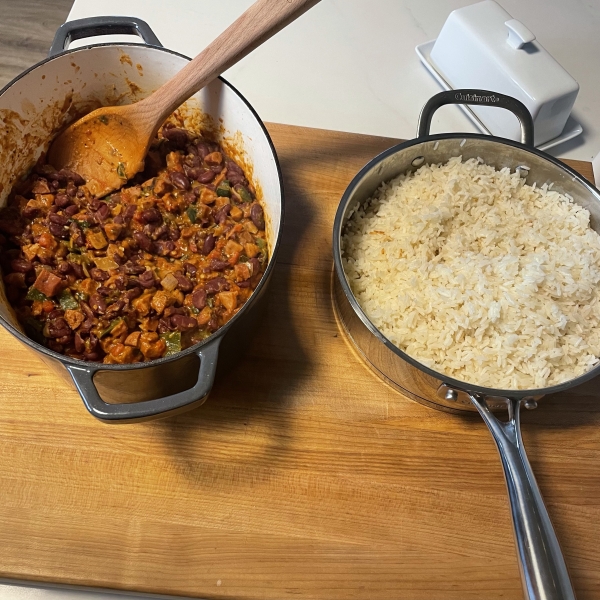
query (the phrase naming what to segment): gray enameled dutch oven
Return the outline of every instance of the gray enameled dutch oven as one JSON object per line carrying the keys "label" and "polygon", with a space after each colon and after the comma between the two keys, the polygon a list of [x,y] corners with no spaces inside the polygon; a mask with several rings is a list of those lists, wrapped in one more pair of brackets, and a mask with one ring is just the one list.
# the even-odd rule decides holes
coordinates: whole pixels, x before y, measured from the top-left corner
{"label": "gray enameled dutch oven", "polygon": [[[206,340],[175,355],[146,363],[123,365],[107,365],[71,359],[39,345],[24,334],[7,302],[2,283],[0,296],[0,321],[4,327],[64,378],[76,387],[91,414],[106,422],[131,422],[163,417],[190,409],[205,402],[213,384],[218,358],[220,366],[231,364],[247,343],[257,323],[278,250],[283,222],[283,185],[276,153],[268,133],[257,114],[239,92],[220,77],[196,94],[185,105],[186,125],[201,122],[203,130],[212,129],[217,141],[229,141],[251,169],[251,179],[261,192],[266,216],[270,258],[265,274],[251,297],[233,319]],[[48,58],[20,75],[0,91],[0,155],[3,159],[0,174],[0,206],[4,205],[13,183],[33,165],[42,151],[46,150],[57,131],[73,118],[99,106],[132,102],[147,96],[180,70],[191,59],[163,47],[145,22],[130,17],[99,17],[66,23],[58,30]],[[65,51],[71,40],[107,34],[137,33],[146,43],[97,44]]]}
{"label": "gray enameled dutch oven", "polygon": [[[421,114],[417,138],[388,149],[368,163],[354,178],[344,193],[336,214],[333,235],[333,249],[335,268],[333,291],[337,315],[347,335],[370,367],[387,382],[416,400],[431,407],[453,412],[478,411],[489,428],[499,451],[508,489],[520,568],[525,596],[532,600],[559,600],[575,598],[561,550],[523,446],[520,430],[519,411],[522,404],[527,408],[535,408],[541,396],[572,388],[600,374],[600,364],[582,376],[561,384],[541,389],[513,390],[486,388],[448,377],[425,366],[396,347],[370,321],[354,297],[344,272],[341,254],[341,236],[352,207],[369,199],[382,183],[427,163],[445,163],[452,157],[461,156],[465,159],[481,157],[485,163],[496,168],[520,169],[528,184],[554,183],[553,189],[568,194],[591,213],[591,224],[595,231],[600,231],[600,192],[576,172],[560,161],[534,148],[533,121],[526,107],[515,99],[493,92],[478,90],[455,90],[438,94],[429,100]],[[495,106],[512,111],[521,122],[522,138],[520,143],[497,137],[475,134],[429,134],[432,117],[435,111],[444,104],[474,104]],[[492,412],[508,408],[508,421],[499,420]]]}

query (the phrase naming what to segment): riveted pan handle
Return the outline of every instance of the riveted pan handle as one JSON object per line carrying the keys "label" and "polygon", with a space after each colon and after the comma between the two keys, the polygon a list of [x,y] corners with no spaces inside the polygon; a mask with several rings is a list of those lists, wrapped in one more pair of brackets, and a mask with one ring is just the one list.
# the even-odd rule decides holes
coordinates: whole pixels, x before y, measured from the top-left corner
{"label": "riveted pan handle", "polygon": [[520,407],[524,400],[506,398],[509,413],[507,422],[500,421],[489,409],[484,396],[468,393],[469,397],[491,432],[500,455],[507,486],[524,594],[527,600],[575,600],[575,596],[561,549],[525,451],[520,430]]}
{"label": "riveted pan handle", "polygon": [[142,38],[145,44],[162,47],[162,45],[155,34],[147,23],[141,19],[134,17],[101,16],[69,21],[60,26],[56,33],[48,55],[52,57],[64,51],[72,41],[88,37],[108,35],[135,34]]}
{"label": "riveted pan handle", "polygon": [[200,361],[199,373],[197,383],[191,388],[182,392],[163,398],[134,403],[110,404],[103,401],[98,392],[93,380],[95,373],[103,369],[101,365],[82,366],[65,364],[86,407],[92,415],[103,421],[113,423],[125,423],[141,421],[166,416],[203,403],[212,389],[217,364],[218,352],[221,338],[219,337],[200,348],[196,353]]}
{"label": "riveted pan handle", "polygon": [[521,128],[521,143],[529,147],[534,147],[534,129],[533,120],[529,111],[523,103],[512,97],[496,92],[473,89],[458,89],[443,92],[436,94],[427,102],[422,110],[419,120],[417,138],[424,138],[429,136],[432,118],[436,110],[447,104],[460,104],[490,106],[507,109],[515,115],[519,121]]}

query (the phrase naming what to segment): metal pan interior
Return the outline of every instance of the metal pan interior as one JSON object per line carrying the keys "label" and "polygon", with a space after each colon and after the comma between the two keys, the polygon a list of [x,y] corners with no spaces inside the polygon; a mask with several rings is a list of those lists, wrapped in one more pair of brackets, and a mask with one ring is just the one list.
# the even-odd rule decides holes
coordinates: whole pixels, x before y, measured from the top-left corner
{"label": "metal pan interior", "polygon": [[[341,236],[351,210],[357,203],[365,202],[381,184],[403,173],[414,171],[424,163],[443,163],[456,156],[462,156],[464,160],[480,157],[487,164],[499,169],[507,167],[513,170],[519,168],[528,185],[553,184],[553,189],[561,193],[570,195],[574,202],[587,209],[591,216],[591,227],[600,233],[600,192],[575,171],[560,161],[538,150],[525,147],[521,144],[494,137],[469,134],[445,134],[410,141],[388,149],[368,163],[354,178],[343,195],[334,221],[333,248],[336,275],[346,300],[362,324],[379,342],[400,359],[409,363],[437,382],[444,382],[459,389],[466,389],[489,396],[521,398],[541,396],[574,387],[600,374],[600,364],[582,375],[557,385],[545,388],[518,390],[482,387],[449,377],[429,368],[400,350],[381,333],[364,313],[352,292],[345,274],[341,259]],[[388,373],[383,372],[384,376],[399,387],[405,388],[402,381],[397,381]],[[368,351],[359,346],[359,352],[368,358]],[[434,393],[430,401],[439,402]],[[357,344],[357,336],[351,335],[353,342]]]}

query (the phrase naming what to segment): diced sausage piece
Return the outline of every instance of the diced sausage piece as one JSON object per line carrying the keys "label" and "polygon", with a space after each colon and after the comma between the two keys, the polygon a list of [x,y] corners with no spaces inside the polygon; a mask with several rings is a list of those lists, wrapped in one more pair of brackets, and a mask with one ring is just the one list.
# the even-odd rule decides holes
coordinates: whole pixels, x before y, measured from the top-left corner
{"label": "diced sausage piece", "polygon": [[162,357],[162,356],[166,350],[166,344],[164,340],[160,339],[156,333],[152,332],[141,333],[140,339],[139,348],[146,359],[153,359]]}
{"label": "diced sausage piece", "polygon": [[246,254],[249,258],[253,258],[257,256],[260,252],[260,249],[256,244],[252,243],[245,243],[244,247]]}
{"label": "diced sausage piece", "polygon": [[162,177],[159,177],[154,185],[154,194],[160,197],[169,192],[173,191],[173,185]]}
{"label": "diced sausage piece", "polygon": [[47,269],[42,269],[36,279],[34,285],[35,288],[46,296],[51,297],[56,294],[61,286],[63,280]]}
{"label": "diced sausage piece", "polygon": [[221,153],[217,151],[218,152],[212,152],[205,157],[204,159],[207,164],[212,166],[213,165],[218,165],[222,163],[223,159],[223,158]]}
{"label": "diced sausage piece", "polygon": [[171,304],[172,304],[172,298],[163,291],[159,290],[153,295],[151,303],[151,307],[155,310],[158,315],[162,314],[165,308]]}
{"label": "diced sausage piece", "polygon": [[[117,364],[129,364],[135,362],[135,361],[139,354],[136,349],[130,346],[125,345],[121,343],[117,343],[110,346],[109,354],[112,359],[110,362],[113,362]],[[106,358],[104,362],[109,362]]]}
{"label": "diced sausage piece", "polygon": [[128,346],[137,347],[139,343],[140,339],[141,333],[140,331],[134,331],[134,332],[128,335],[124,342],[124,344]]}
{"label": "diced sausage piece", "polygon": [[234,310],[237,306],[237,293],[233,291],[223,292],[218,293],[216,297],[218,302],[223,306],[224,306],[226,310],[230,312]]}
{"label": "diced sausage piece", "polygon": [[106,235],[109,240],[113,241],[117,240],[119,236],[123,230],[123,225],[119,224],[112,222],[114,223],[108,223],[104,226],[104,230]]}
{"label": "diced sausage piece", "polygon": [[47,180],[43,178],[38,178],[35,182],[31,190],[32,193],[37,194],[47,194],[51,193]]}
{"label": "diced sausage piece", "polygon": [[65,310],[65,319],[72,330],[76,329],[82,324],[85,319],[84,315],[81,311],[77,310]]}
{"label": "diced sausage piece", "polygon": [[237,263],[234,267],[235,276],[237,281],[244,281],[248,279],[252,276],[252,272],[250,266],[246,263]]}
{"label": "diced sausage piece", "polygon": [[197,321],[199,326],[204,326],[210,321],[212,314],[211,308],[207,306],[197,315],[196,319]]}

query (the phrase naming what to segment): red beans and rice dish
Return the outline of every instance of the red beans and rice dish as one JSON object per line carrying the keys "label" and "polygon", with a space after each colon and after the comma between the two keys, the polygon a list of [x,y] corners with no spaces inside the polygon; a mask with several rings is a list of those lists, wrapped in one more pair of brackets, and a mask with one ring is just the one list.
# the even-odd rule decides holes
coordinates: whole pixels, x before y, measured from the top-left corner
{"label": "red beans and rice dish", "polygon": [[263,209],[241,167],[224,153],[222,146],[167,124],[153,144],[146,160],[145,170],[120,190],[100,200],[91,196],[78,173],[58,171],[41,160],[30,175],[13,189],[6,207],[0,211],[0,257],[7,297],[27,335],[56,352],[78,359],[108,363],[131,363],[156,359],[173,354],[208,337],[232,318],[249,298],[265,271],[268,256]]}

